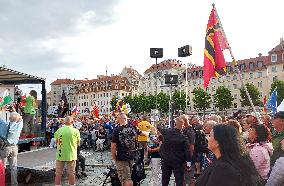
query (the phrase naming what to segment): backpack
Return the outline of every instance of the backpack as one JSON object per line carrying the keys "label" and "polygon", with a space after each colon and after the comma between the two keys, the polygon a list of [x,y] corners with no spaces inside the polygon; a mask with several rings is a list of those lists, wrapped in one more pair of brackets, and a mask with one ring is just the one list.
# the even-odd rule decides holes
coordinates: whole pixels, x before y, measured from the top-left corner
{"label": "backpack", "polygon": [[133,181],[134,182],[139,182],[144,179],[146,178],[146,176],[145,171],[143,163],[139,162],[137,163],[135,163],[132,168],[132,173],[131,178]]}
{"label": "backpack", "polygon": [[136,155],[135,160],[135,161],[132,167],[132,171],[131,178],[134,183],[135,186],[135,183],[139,183],[141,181],[146,178],[146,175],[144,167],[144,160],[143,162],[144,156],[144,151],[142,148],[141,151],[140,149]]}

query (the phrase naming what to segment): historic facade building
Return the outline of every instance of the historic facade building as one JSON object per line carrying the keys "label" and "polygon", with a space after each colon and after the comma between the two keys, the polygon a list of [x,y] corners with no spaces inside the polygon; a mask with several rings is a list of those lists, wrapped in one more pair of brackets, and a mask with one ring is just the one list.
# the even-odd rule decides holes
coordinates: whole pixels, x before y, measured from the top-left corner
{"label": "historic facade building", "polygon": [[131,67],[129,68],[125,67],[119,75],[113,75],[109,76],[103,75],[99,75],[96,79],[88,80],[89,79],[81,80],[58,79],[51,84],[51,92],[50,99],[51,105],[58,105],[61,99],[63,92],[65,93],[70,108],[71,110],[74,106],[78,106],[82,114],[90,112],[95,104],[99,107],[102,113],[106,113],[110,112],[110,103],[113,96],[123,97],[137,93],[139,81],[142,76],[135,70]]}

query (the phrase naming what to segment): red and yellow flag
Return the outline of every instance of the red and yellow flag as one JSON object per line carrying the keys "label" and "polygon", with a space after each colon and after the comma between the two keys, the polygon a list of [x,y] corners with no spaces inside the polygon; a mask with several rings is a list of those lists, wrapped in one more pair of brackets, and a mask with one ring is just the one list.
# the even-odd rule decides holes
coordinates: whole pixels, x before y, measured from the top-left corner
{"label": "red and yellow flag", "polygon": [[205,41],[204,60],[204,87],[208,87],[211,77],[217,77],[221,75],[226,73],[226,64],[223,52],[224,49],[228,49],[229,47],[228,43],[222,28],[215,9],[214,10],[214,6],[211,12],[207,26],[206,33]]}

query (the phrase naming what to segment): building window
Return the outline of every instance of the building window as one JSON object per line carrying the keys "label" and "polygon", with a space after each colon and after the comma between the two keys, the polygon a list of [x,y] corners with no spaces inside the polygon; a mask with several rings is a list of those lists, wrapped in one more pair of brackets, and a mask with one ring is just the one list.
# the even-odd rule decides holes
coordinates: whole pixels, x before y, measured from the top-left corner
{"label": "building window", "polygon": [[253,79],[253,73],[250,73],[250,79]]}
{"label": "building window", "polygon": [[258,87],[261,88],[262,88],[262,81],[260,82],[258,82]]}
{"label": "building window", "polygon": [[234,108],[238,108],[238,107],[237,103],[234,103]]}
{"label": "building window", "polygon": [[271,57],[271,62],[277,62],[277,54],[272,54]]}
{"label": "building window", "polygon": [[282,62],[284,62],[284,51],[282,54]]}
{"label": "building window", "polygon": [[263,61],[257,61],[257,66],[258,68],[262,68],[263,66]]}
{"label": "building window", "polygon": [[234,94],[234,99],[237,99],[237,94]]}
{"label": "building window", "polygon": [[243,71],[245,70],[245,64],[241,64],[240,66],[240,70]]}
{"label": "building window", "polygon": [[230,76],[228,76],[230,75],[226,76],[227,81],[230,81]]}
{"label": "building window", "polygon": [[277,80],[277,76],[274,76],[273,78],[273,82]]}
{"label": "building window", "polygon": [[233,84],[234,89],[237,89],[237,84]]}
{"label": "building window", "polygon": [[227,66],[227,72],[230,73],[231,71],[231,66]]}
{"label": "building window", "polygon": [[96,94],[93,94],[93,98],[96,98]]}
{"label": "building window", "polygon": [[272,72],[277,72],[277,67],[276,66],[272,66]]}
{"label": "building window", "polygon": [[237,75],[234,75],[233,78],[233,80],[237,80]]}
{"label": "building window", "polygon": [[122,96],[124,96],[124,93],[122,93]]}
{"label": "building window", "polygon": [[262,72],[258,72],[257,76],[258,78],[262,77]]}
{"label": "building window", "polygon": [[255,63],[251,62],[249,64],[249,69],[252,70],[253,70],[254,66],[254,64]]}

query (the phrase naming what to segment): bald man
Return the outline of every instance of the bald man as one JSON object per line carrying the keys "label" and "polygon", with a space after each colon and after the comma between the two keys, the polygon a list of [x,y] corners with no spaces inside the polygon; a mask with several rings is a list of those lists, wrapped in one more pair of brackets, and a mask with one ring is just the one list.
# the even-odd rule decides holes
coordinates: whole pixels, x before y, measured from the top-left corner
{"label": "bald man", "polygon": [[178,117],[175,124],[175,128],[171,129],[165,129],[161,130],[161,131],[163,138],[163,142],[161,143],[160,152],[161,157],[162,161],[162,186],[168,186],[172,172],[174,172],[175,182],[176,182],[176,186],[181,186],[183,185],[184,175],[184,165],[185,163],[190,161],[189,148],[188,142],[186,138],[182,133],[182,130],[184,126],[184,118],[182,117]]}
{"label": "bald man", "polygon": [[80,143],[80,133],[78,129],[73,128],[73,118],[69,116],[68,115],[65,119],[65,125],[57,130],[54,135],[57,144],[56,161],[56,171],[55,182],[55,186],[60,186],[64,167],[65,164],[67,164],[68,179],[69,183],[70,186],[75,185],[75,171],[77,156],[77,149]]}

